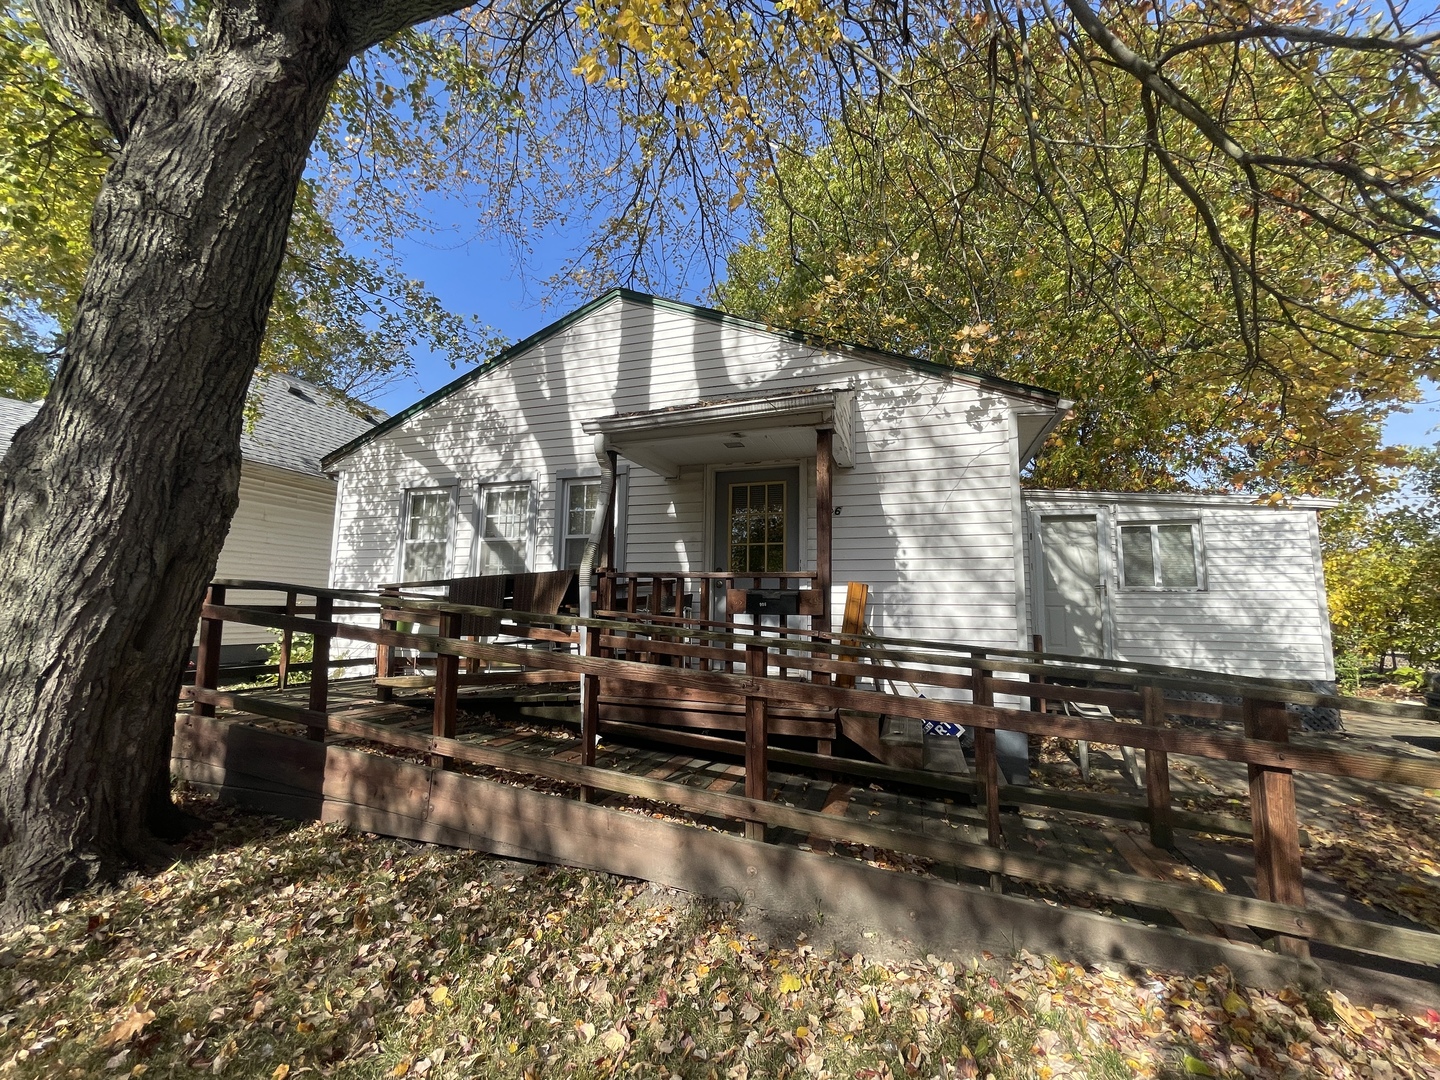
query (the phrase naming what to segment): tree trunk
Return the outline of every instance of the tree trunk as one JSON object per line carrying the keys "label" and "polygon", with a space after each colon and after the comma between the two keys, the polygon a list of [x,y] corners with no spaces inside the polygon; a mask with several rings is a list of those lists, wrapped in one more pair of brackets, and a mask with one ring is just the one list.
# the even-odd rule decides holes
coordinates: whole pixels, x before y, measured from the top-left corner
{"label": "tree trunk", "polygon": [[164,798],[175,700],[201,602],[237,502],[243,405],[257,359],[298,180],[347,48],[321,4],[311,25],[276,31],[251,26],[197,60],[166,62],[137,110],[126,116],[123,148],[101,191],[92,228],[95,249],[62,365],[49,398],[0,463],[0,832],[0,926],[29,918],[61,896],[155,853],[145,818],[154,798]]}

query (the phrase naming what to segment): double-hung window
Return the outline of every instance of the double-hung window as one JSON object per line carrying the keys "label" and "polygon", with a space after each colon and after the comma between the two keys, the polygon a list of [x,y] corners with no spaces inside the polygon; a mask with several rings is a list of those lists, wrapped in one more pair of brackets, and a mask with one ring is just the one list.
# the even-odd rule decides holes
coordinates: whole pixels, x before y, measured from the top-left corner
{"label": "double-hung window", "polygon": [[599,507],[601,484],[600,479],[571,479],[565,481],[561,514],[562,569],[579,569],[585,548],[591,534]]}
{"label": "double-hung window", "polygon": [[454,494],[452,489],[411,489],[405,493],[404,520],[401,546],[399,576],[402,581],[412,582],[445,578],[449,568],[454,513]]}
{"label": "double-hung window", "polygon": [[480,517],[477,535],[477,559],[478,573],[483,576],[525,573],[529,562],[531,511],[531,487],[529,483],[485,485],[480,492]]}
{"label": "double-hung window", "polygon": [[1179,589],[1196,590],[1202,588],[1202,573],[1199,523],[1190,522],[1163,523],[1124,524],[1120,528],[1122,575],[1122,583],[1125,588]]}

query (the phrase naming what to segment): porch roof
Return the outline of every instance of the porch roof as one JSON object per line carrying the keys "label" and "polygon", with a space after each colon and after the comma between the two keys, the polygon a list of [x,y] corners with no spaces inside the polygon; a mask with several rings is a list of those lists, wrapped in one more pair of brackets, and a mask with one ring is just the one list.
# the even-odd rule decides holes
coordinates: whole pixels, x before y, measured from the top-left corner
{"label": "porch roof", "polygon": [[833,450],[835,466],[844,468],[853,465],[852,439],[854,390],[847,387],[809,389],[697,402],[663,409],[616,414],[583,422],[586,433],[603,435],[611,448],[635,463],[669,478],[677,476],[682,466],[739,463],[813,456],[816,451],[816,430],[829,429],[834,432]]}

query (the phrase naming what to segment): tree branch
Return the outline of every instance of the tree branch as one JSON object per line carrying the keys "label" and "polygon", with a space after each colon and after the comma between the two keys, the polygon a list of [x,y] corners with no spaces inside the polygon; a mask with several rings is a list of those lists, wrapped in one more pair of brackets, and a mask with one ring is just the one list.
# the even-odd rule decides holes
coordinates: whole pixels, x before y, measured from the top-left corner
{"label": "tree branch", "polygon": [[34,0],[32,7],[53,49],[79,84],[84,95],[118,141],[124,144],[134,119],[158,81],[164,53],[158,33],[134,0]]}
{"label": "tree branch", "polygon": [[344,47],[350,56],[356,55],[404,29],[429,20],[453,13],[471,5],[463,0],[337,0],[335,6],[337,17],[345,30]]}

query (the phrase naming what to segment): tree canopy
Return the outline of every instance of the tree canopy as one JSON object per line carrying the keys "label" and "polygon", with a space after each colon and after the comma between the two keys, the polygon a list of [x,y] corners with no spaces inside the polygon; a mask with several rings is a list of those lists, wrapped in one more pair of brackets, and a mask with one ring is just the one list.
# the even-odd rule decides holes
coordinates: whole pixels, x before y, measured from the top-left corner
{"label": "tree canopy", "polygon": [[824,129],[818,146],[777,153],[775,170],[757,196],[757,231],[731,257],[719,297],[732,310],[848,340],[959,363],[1050,387],[1076,399],[1076,416],[1053,436],[1034,473],[1038,484],[1129,489],[1217,488],[1357,494],[1378,488],[1399,453],[1380,438],[1384,416],[1417,396],[1418,381],[1437,370],[1434,179],[1440,160],[1440,129],[1429,62],[1398,63],[1399,51],[1335,48],[1354,16],[1312,8],[1287,8],[1288,28],[1265,35],[1255,11],[1174,3],[1111,13],[1134,51],[1163,72],[1167,87],[1206,109],[1205,123],[1165,112],[1165,96],[1061,20],[999,28],[981,9],[967,31],[948,34]]}
{"label": "tree canopy", "polygon": [[[112,133],[68,81],[31,13],[9,4],[0,16],[0,395],[34,399],[46,392],[63,348],[90,256],[90,219],[104,174],[118,149]],[[396,260],[361,257],[347,251],[336,223],[335,202],[314,179],[302,182],[260,361],[260,371],[285,371],[362,401],[412,369],[417,350],[434,351],[456,365],[481,361],[503,344],[499,336],[469,316],[449,311]],[[173,35],[185,27],[179,22],[164,28]]]}

